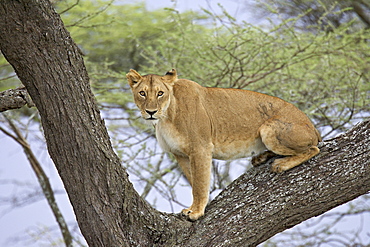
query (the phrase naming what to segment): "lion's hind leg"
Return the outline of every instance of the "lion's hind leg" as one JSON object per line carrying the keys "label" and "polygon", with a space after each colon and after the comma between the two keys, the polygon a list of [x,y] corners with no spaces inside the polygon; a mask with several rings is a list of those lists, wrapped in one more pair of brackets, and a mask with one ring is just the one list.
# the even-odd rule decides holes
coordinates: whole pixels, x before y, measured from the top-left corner
{"label": "lion's hind leg", "polygon": [[312,146],[314,147],[309,148],[309,150],[303,153],[300,153],[296,155],[284,157],[285,158],[279,158],[275,160],[272,164],[272,171],[279,173],[290,169],[308,160],[318,154],[321,151],[316,146]]}
{"label": "lion's hind leg", "polygon": [[282,172],[290,169],[308,160],[320,152],[317,146],[319,140],[315,129],[312,125],[289,122],[285,122],[279,119],[272,119],[260,127],[259,132],[263,143],[264,143],[268,150],[276,154],[286,156],[286,157],[275,159],[272,165],[272,171],[277,172]]}

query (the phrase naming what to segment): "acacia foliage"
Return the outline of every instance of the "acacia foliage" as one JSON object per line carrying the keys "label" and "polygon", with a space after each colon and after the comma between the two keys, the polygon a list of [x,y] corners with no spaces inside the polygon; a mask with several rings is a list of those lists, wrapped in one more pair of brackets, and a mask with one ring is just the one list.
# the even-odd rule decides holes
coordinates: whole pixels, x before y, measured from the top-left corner
{"label": "acacia foliage", "polygon": [[343,0],[339,1],[331,0],[287,0],[257,0],[254,4],[245,3],[247,6],[257,10],[255,14],[256,18],[267,15],[273,17],[279,16],[284,19],[300,17],[295,27],[303,30],[307,30],[315,32],[319,30],[329,32],[336,28],[337,28],[344,24],[349,24],[352,29],[361,29],[370,27],[370,3],[365,0]]}
{"label": "acacia foliage", "polygon": [[287,20],[279,25],[273,26],[268,30],[262,29],[245,22],[240,23],[230,18],[226,21],[211,14],[211,18],[217,18],[222,23],[214,28],[211,36],[198,35],[196,39],[191,35],[191,29],[185,27],[183,34],[180,38],[185,47],[180,47],[174,43],[166,44],[161,58],[156,52],[148,48],[145,54],[153,64],[146,69],[151,72],[159,68],[178,67],[181,74],[206,86],[233,87],[254,90],[283,98],[295,104],[312,118],[318,127],[329,127],[324,134],[336,130],[343,131],[354,118],[360,119],[364,117],[363,112],[369,112],[369,56],[369,33],[365,29],[349,33],[346,25],[339,28],[330,33],[314,33],[302,32],[293,28],[298,19]]}

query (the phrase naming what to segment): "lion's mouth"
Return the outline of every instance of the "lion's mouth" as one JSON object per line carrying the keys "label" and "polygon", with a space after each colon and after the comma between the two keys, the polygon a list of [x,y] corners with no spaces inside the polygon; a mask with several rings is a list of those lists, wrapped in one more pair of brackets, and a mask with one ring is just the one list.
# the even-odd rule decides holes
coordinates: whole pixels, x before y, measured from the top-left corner
{"label": "lion's mouth", "polygon": [[157,120],[157,119],[151,116],[151,117],[145,119],[148,120]]}

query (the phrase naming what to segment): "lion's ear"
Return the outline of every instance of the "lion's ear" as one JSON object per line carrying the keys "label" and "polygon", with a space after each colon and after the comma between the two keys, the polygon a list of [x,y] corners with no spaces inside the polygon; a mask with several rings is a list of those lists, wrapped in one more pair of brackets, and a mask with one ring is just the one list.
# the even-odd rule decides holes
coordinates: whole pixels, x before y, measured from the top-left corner
{"label": "lion's ear", "polygon": [[128,80],[128,82],[131,88],[133,88],[142,78],[142,76],[136,71],[132,69],[130,69],[129,73],[126,74],[126,76]]}
{"label": "lion's ear", "polygon": [[161,78],[166,82],[171,84],[175,83],[178,78],[177,77],[177,73],[175,69],[173,69],[169,71]]}

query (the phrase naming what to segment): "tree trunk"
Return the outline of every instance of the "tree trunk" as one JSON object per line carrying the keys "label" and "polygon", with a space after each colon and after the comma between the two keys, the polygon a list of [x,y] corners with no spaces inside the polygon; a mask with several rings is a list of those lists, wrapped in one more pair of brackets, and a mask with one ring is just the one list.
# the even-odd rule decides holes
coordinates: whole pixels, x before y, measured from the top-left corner
{"label": "tree trunk", "polygon": [[[29,93],[40,113],[49,153],[57,168],[65,187],[73,207],[82,232],[90,246],[130,246],[130,243],[151,243],[151,237],[149,233],[154,228],[149,226],[159,220],[159,213],[153,210],[149,206],[136,192],[129,181],[128,176],[112,148],[107,131],[90,88],[88,76],[79,50],[70,37],[59,16],[48,1],[9,1],[3,0],[0,6],[0,44],[2,53],[12,66]],[[135,221],[144,217],[148,222],[139,224]],[[124,232],[125,227],[130,230]]]}
{"label": "tree trunk", "polygon": [[276,234],[301,222],[366,193],[370,190],[370,121],[365,121],[346,134],[321,144],[321,152],[318,156],[302,165],[282,174],[271,173],[268,165],[253,168],[230,184],[207,208],[205,216],[194,223],[188,222],[178,215],[161,213],[154,209],[134,191],[126,172],[112,148],[107,131],[90,88],[88,76],[79,50],[64,27],[60,18],[47,0],[32,1],[26,0],[12,1],[0,0],[0,49],[26,87],[41,116],[49,153],[55,164],[61,177],[73,207],[82,233],[90,246],[254,246]]}

